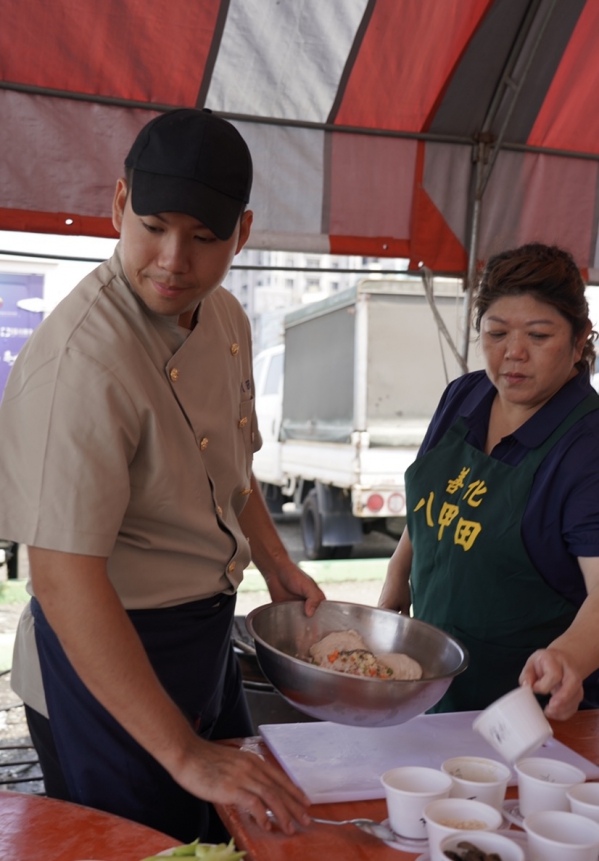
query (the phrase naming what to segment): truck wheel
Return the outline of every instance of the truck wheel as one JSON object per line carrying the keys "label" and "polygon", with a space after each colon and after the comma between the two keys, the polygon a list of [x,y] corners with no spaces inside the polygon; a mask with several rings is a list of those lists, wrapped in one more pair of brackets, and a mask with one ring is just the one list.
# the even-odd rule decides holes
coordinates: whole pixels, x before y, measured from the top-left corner
{"label": "truck wheel", "polygon": [[325,547],[322,543],[322,519],[319,509],[316,489],[312,489],[306,497],[303,503],[301,515],[301,526],[303,542],[307,558],[313,560],[332,558],[334,547]]}
{"label": "truck wheel", "polygon": [[18,543],[13,543],[7,553],[7,573],[8,579],[18,579],[18,550],[19,546]]}
{"label": "truck wheel", "polygon": [[285,500],[280,487],[275,485],[264,482],[260,482],[260,488],[264,499],[271,515],[279,515],[283,513],[282,507]]}
{"label": "truck wheel", "polygon": [[307,495],[302,507],[301,524],[303,542],[307,558],[312,560],[349,557],[352,550],[352,545],[322,545],[322,518],[318,503],[317,491],[313,488]]}

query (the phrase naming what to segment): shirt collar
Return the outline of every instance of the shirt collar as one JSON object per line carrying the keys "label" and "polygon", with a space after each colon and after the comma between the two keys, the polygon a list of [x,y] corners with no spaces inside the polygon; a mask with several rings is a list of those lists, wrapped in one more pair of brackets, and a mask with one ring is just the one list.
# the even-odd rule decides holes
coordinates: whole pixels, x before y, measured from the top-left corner
{"label": "shirt collar", "polygon": [[562,422],[585,398],[589,394],[590,388],[589,370],[584,369],[568,382],[526,422],[514,432],[513,436],[522,444],[530,448],[535,448],[543,444]]}
{"label": "shirt collar", "polygon": [[[585,368],[569,381],[545,404],[529,419],[511,435],[519,443],[531,449],[541,446],[572,410],[584,400],[591,390],[589,369]],[[471,433],[483,448],[486,438],[491,407],[496,393],[495,387],[484,373],[479,382],[464,400],[458,414],[463,417]]]}

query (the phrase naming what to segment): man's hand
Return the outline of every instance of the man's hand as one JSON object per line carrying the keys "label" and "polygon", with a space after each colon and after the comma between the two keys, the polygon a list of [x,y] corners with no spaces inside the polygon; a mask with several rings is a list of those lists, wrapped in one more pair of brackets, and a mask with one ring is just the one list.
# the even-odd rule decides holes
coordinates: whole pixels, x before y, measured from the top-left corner
{"label": "man's hand", "polygon": [[188,791],[211,802],[238,806],[249,812],[261,827],[268,830],[272,827],[266,811],[271,810],[283,831],[290,835],[296,831],[296,823],[303,826],[309,825],[310,819],[306,808],[311,802],[280,768],[275,767],[254,753],[202,740],[196,739],[199,744],[195,744],[176,769],[170,773]]}
{"label": "man's hand", "polygon": [[583,680],[566,653],[554,647],[535,651],[526,662],[519,679],[520,684],[529,684],[534,692],[540,694],[551,694],[551,698],[545,709],[545,713],[548,718],[560,720],[565,720],[575,714],[583,697]]}
{"label": "man's hand", "polygon": [[301,599],[305,600],[305,611],[307,616],[312,616],[321,601],[326,600],[326,596],[314,580],[289,559],[285,564],[281,565],[276,574],[266,578],[268,589],[273,602]]}

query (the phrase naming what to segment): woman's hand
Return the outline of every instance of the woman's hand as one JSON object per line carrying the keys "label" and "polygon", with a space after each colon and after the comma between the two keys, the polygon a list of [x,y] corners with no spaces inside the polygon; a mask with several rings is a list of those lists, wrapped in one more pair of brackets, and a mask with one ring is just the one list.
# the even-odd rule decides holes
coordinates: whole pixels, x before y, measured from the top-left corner
{"label": "woman's hand", "polygon": [[395,610],[402,613],[409,614],[411,605],[411,593],[409,580],[413,553],[411,541],[406,526],[395,551],[389,562],[386,577],[379,600],[378,607]]}
{"label": "woman's hand", "polygon": [[551,719],[565,720],[575,714],[583,697],[582,677],[573,664],[567,653],[558,648],[551,647],[533,652],[523,669],[519,679],[520,684],[529,684],[534,692],[538,694],[551,694],[551,698],[545,709],[546,716]]}
{"label": "woman's hand", "polygon": [[520,676],[520,684],[529,683],[536,694],[551,694],[551,699],[544,710],[548,718],[565,720],[574,714],[583,698],[582,680],[599,668],[599,641],[596,634],[599,623],[599,557],[577,557],[585,581],[587,595],[569,628],[546,648],[534,652],[527,661]]}

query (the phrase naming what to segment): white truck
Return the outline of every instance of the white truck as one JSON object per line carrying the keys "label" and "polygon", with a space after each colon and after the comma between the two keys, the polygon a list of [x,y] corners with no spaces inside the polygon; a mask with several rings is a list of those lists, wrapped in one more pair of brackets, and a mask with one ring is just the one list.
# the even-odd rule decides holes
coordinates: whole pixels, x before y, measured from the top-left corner
{"label": "white truck", "polygon": [[[302,534],[307,558],[315,559],[346,555],[372,528],[399,537],[406,521],[404,473],[414,459],[446,382],[461,373],[457,360],[441,345],[438,329],[426,299],[422,282],[417,279],[399,280],[362,280],[356,287],[289,313],[284,319],[284,344],[263,350],[255,359],[256,409],[264,446],[255,456],[254,471],[272,513],[280,512],[286,501],[301,510]],[[435,305],[455,343],[461,322],[463,300],[460,286],[453,282],[435,282]]]}

